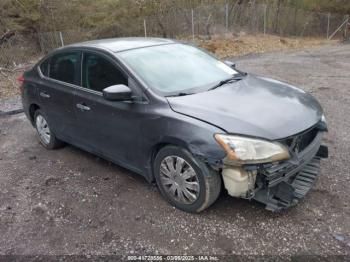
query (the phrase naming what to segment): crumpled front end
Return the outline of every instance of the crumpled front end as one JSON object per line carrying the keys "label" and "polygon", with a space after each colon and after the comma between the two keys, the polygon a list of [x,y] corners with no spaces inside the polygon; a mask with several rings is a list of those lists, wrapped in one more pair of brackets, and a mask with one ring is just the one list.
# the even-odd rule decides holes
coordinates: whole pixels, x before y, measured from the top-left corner
{"label": "crumpled front end", "polygon": [[273,211],[278,211],[297,204],[309,191],[312,187],[319,174],[320,164],[320,159],[328,157],[328,147],[321,145],[322,137],[327,128],[321,121],[319,124],[308,130],[295,136],[279,141],[288,146],[292,157],[289,160],[276,163],[272,163],[255,165],[246,165],[241,167],[225,166],[222,170],[223,179],[225,187],[231,196],[239,197],[249,199],[253,199],[266,205],[266,209]]}

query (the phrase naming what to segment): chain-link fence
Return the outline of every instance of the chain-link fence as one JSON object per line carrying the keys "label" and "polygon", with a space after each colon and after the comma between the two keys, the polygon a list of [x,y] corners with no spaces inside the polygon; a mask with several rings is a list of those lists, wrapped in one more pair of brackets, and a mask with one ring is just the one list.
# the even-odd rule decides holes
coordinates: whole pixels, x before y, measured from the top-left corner
{"label": "chain-link fence", "polygon": [[[340,14],[321,13],[308,11],[292,7],[284,6],[277,7],[264,4],[257,4],[253,1],[252,3],[229,5],[207,5],[187,10],[173,10],[165,15],[156,15],[151,17],[143,18],[144,21],[138,21],[140,26],[143,25],[145,35],[178,38],[192,36],[192,38],[199,37],[211,38],[211,36],[229,34],[237,35],[241,32],[256,34],[255,33],[273,34],[281,36],[318,37],[328,38],[348,17]],[[342,36],[343,31],[338,31],[338,37]]]}
{"label": "chain-link fence", "polygon": [[21,66],[21,64],[29,62],[34,57],[40,56],[42,52],[37,48],[37,44],[35,43],[36,35],[32,35],[24,37],[21,35],[15,35],[10,39],[1,43],[0,46],[0,68],[13,68]]}
{"label": "chain-link fence", "polygon": [[43,32],[27,36],[16,35],[7,41],[0,44],[0,67],[13,67],[46,53],[56,48],[76,42],[109,37],[138,36],[176,38],[191,41],[198,39],[210,39],[214,37],[236,37],[242,34],[272,34],[281,36],[312,37],[320,37],[325,38],[346,36],[346,32],[349,25],[349,16],[334,14],[311,12],[287,6],[271,6],[263,4],[250,3],[240,4],[238,0],[235,4],[215,5],[201,5],[192,9],[174,8],[165,12],[158,12],[152,16],[127,19],[104,28],[92,30],[80,30],[49,32]]}

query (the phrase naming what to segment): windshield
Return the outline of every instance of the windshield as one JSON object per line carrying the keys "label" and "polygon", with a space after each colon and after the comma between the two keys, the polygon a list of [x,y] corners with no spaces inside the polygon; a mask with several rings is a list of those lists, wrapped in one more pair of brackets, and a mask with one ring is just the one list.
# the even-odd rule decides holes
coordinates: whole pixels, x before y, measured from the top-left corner
{"label": "windshield", "polygon": [[171,44],[130,50],[118,53],[119,57],[152,89],[165,96],[176,95],[182,93],[192,93],[201,92],[210,89],[210,87],[225,79],[239,73],[227,65],[201,50],[192,46],[181,44]]}

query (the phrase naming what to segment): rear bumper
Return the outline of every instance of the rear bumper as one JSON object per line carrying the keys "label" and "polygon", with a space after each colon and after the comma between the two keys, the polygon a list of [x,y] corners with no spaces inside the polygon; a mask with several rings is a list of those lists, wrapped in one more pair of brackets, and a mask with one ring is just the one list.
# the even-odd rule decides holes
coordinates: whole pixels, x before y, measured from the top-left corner
{"label": "rear bumper", "polygon": [[321,145],[321,143],[323,132],[319,132],[311,144],[301,152],[293,156],[292,159],[276,165],[266,165],[260,168],[258,172],[256,184],[257,187],[252,194],[252,198],[266,205],[266,209],[273,211],[278,211],[296,205],[309,191],[311,189],[319,174],[320,164],[320,159],[328,156],[328,151],[327,147]]}
{"label": "rear bumper", "polygon": [[30,115],[28,103],[27,99],[23,92],[21,94],[21,101],[23,109],[23,111],[27,118],[32,122],[30,118]]}

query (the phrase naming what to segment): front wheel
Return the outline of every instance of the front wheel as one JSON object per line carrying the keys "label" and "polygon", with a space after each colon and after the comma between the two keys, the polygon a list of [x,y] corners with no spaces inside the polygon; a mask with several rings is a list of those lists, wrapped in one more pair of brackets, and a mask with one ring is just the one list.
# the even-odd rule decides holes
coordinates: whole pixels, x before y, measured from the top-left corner
{"label": "front wheel", "polygon": [[48,149],[53,149],[61,147],[65,144],[57,138],[50,128],[46,115],[40,110],[36,110],[34,116],[34,122],[39,138],[40,141],[43,146]]}
{"label": "front wheel", "polygon": [[221,188],[221,179],[218,173],[210,169],[207,165],[196,159],[186,150],[173,146],[166,146],[160,150],[155,159],[154,164],[154,173],[159,190],[167,201],[177,208],[187,212],[200,212],[208,207],[218,198]]}

